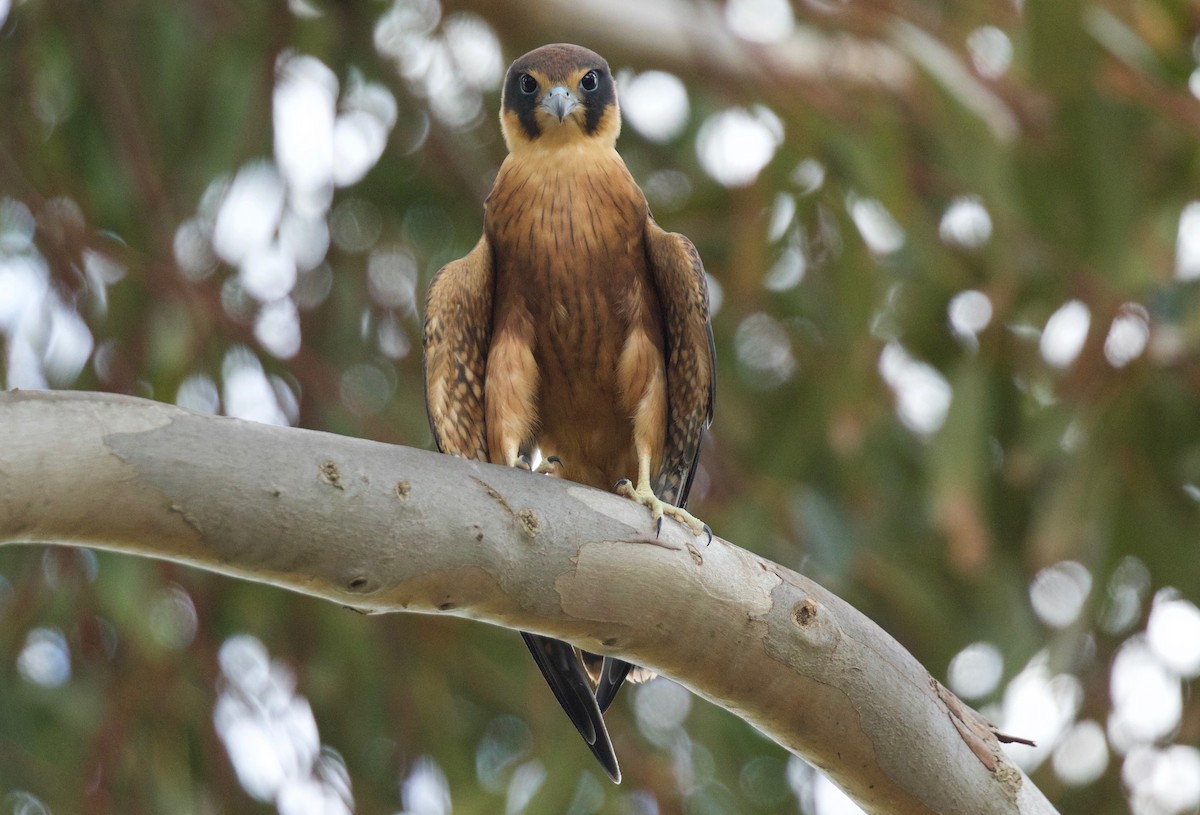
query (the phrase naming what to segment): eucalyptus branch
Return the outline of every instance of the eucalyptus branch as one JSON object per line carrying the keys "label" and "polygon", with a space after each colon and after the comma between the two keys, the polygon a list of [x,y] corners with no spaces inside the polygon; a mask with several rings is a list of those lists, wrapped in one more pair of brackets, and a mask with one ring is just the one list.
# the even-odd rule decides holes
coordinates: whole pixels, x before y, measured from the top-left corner
{"label": "eucalyptus branch", "polygon": [[817,765],[871,813],[1055,813],[1054,809],[1004,753],[991,727],[938,683],[907,651],[863,615],[807,578],[718,538],[708,545],[670,522],[657,540],[646,510],[622,498],[568,482],[423,451],[328,434],[203,415],[145,400],[104,394],[0,392],[0,544],[40,542],[84,546],[181,562],[247,580],[268,583],[370,612],[447,613],[543,634],[654,669],[749,722],[784,747]]}

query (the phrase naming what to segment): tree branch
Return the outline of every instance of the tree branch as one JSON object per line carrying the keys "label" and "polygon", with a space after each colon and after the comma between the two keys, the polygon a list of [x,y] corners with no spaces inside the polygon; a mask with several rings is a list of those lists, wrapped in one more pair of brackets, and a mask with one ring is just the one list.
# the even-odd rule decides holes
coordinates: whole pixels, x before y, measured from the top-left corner
{"label": "tree branch", "polygon": [[657,541],[645,510],[622,498],[556,479],[416,450],[322,433],[201,415],[146,400],[104,394],[0,392],[0,543],[45,542],[92,547],[176,561],[246,579],[268,583],[372,612],[448,613],[556,637],[657,670],[744,719],[783,746],[818,766],[871,813],[1055,813],[1054,808],[1006,756],[986,722],[937,683],[899,644],[856,610],[801,575],[717,538],[708,546],[669,522]]}

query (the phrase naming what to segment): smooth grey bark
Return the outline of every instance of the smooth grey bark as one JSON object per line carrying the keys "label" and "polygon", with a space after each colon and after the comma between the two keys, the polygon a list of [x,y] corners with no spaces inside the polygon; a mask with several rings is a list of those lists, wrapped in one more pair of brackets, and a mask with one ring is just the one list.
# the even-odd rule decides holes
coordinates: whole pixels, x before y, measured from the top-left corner
{"label": "smooth grey bark", "polygon": [[617,655],[658,671],[744,719],[781,745],[818,766],[870,813],[934,813],[971,815],[1056,812],[1047,800],[1006,756],[986,722],[950,694],[898,643],[856,610],[805,577],[718,538],[709,545],[669,521],[657,540],[646,510],[622,498],[564,481],[423,451],[316,432],[196,414],[168,405],[130,397],[74,392],[0,392],[0,544],[39,542],[83,546],[165,559],[282,587],[372,612],[447,613],[554,636],[595,652]]}

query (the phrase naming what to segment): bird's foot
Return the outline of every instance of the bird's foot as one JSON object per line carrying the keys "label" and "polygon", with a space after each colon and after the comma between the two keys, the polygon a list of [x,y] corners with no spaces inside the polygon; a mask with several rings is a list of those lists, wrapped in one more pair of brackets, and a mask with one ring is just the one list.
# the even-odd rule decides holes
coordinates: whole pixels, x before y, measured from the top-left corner
{"label": "bird's foot", "polygon": [[657,497],[648,485],[639,484],[636,488],[629,479],[623,479],[614,486],[615,492],[650,509],[656,522],[656,535],[661,534],[663,516],[669,516],[690,528],[694,535],[706,535],[710,543],[713,536],[710,527],[683,509],[663,501]]}
{"label": "bird's foot", "polygon": [[542,460],[536,470],[537,473],[558,477],[563,468],[563,462],[558,456],[549,456]]}
{"label": "bird's foot", "polygon": [[530,455],[519,455],[512,465],[515,468],[547,475],[557,476],[561,470],[563,465],[561,459],[556,456],[551,456],[544,459],[541,462],[536,468],[533,467]]}

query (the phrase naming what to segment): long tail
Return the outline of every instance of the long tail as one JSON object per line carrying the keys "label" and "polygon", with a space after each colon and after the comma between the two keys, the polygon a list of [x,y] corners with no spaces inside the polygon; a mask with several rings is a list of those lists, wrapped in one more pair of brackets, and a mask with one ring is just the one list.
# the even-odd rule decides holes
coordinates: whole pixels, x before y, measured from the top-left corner
{"label": "long tail", "polygon": [[630,663],[614,658],[606,657],[603,660],[595,695],[596,701],[602,713],[607,711],[622,684],[632,667]]}
{"label": "long tail", "polygon": [[[616,783],[620,783],[621,775],[616,756],[602,717],[602,706],[598,704],[583,668],[571,645],[548,637],[522,632],[522,636],[542,674],[561,706],[609,777]],[[620,683],[619,678],[606,695],[609,704]]]}

